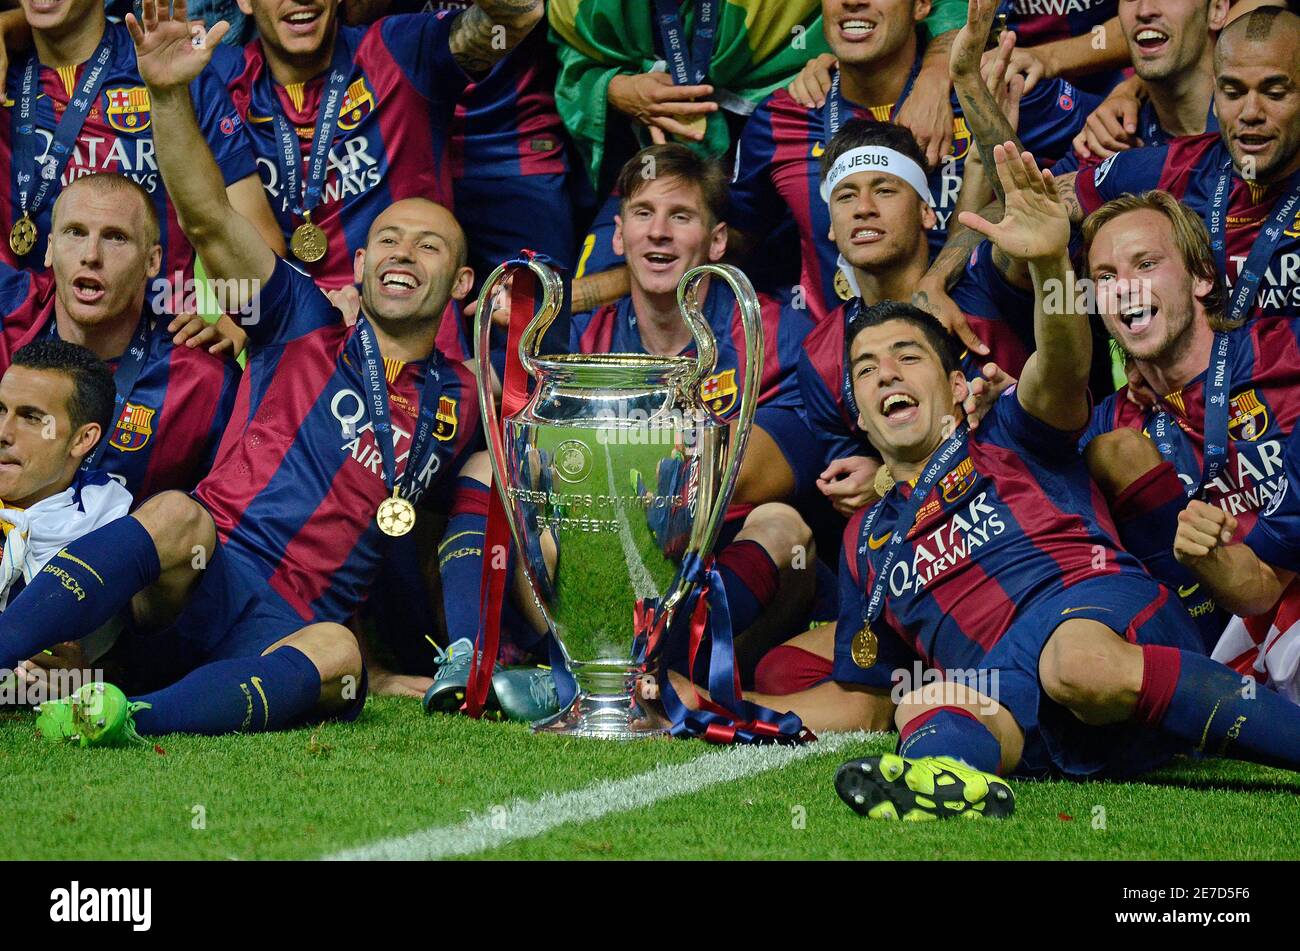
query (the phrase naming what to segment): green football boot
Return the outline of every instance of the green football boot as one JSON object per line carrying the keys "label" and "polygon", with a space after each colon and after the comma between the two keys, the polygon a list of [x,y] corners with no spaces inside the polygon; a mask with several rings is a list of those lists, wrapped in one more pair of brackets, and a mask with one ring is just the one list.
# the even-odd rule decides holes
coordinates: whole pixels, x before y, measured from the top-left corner
{"label": "green football boot", "polygon": [[473,642],[467,638],[461,638],[448,646],[444,652],[441,648],[435,662],[439,665],[432,684],[425,693],[423,702],[426,713],[457,713],[463,704],[467,691],[469,675],[475,653]]}
{"label": "green football boot", "polygon": [[50,741],[71,743],[84,748],[93,746],[110,747],[150,745],[137,732],[133,718],[134,711],[150,708],[149,704],[129,701],[120,689],[109,683],[88,683],[68,697],[42,703],[38,710],[36,728],[43,737]]}
{"label": "green football boot", "polygon": [[494,706],[509,720],[532,723],[554,716],[560,711],[555,681],[550,669],[543,667],[516,667],[497,671],[492,678],[492,693],[489,699],[489,706]]}
{"label": "green football boot", "polygon": [[1010,817],[1014,809],[1014,796],[1008,784],[999,777],[975,769],[951,757],[924,757],[910,760],[893,753],[881,756],[848,761],[839,768],[835,778],[836,791],[844,802],[857,813],[875,819],[900,819],[904,821],[930,821],[955,817],[969,819]]}

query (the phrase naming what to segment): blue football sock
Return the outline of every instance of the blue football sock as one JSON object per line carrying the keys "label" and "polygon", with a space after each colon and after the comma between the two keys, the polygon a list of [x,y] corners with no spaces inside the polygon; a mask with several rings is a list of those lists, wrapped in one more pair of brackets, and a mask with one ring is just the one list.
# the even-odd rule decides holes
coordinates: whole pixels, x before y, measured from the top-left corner
{"label": "blue football sock", "polygon": [[739,636],[757,621],[762,612],[771,602],[779,586],[779,575],[777,567],[764,547],[758,542],[749,539],[732,542],[718,556],[716,566],[723,584],[730,612],[733,636]]}
{"label": "blue football sock", "polygon": [[76,640],[92,633],[130,603],[131,597],[157,580],[161,571],[156,546],[147,531],[136,519],[126,516],[80,538],[56,554],[0,615],[0,669],[12,669],[15,665],[60,642]]}
{"label": "blue football sock", "polygon": [[989,773],[998,773],[1001,756],[1000,743],[979,719],[967,711],[957,707],[945,706],[930,710],[910,721],[900,732],[898,754],[912,759],[930,756],[946,756],[961,760],[975,769]]}
{"label": "blue football sock", "polygon": [[1143,645],[1144,673],[1134,718],[1196,744],[1197,749],[1210,755],[1229,757],[1292,770],[1300,770],[1300,708],[1273,690],[1247,682],[1240,674],[1205,656],[1167,646]]}
{"label": "blue football sock", "polygon": [[284,646],[267,655],[219,661],[199,667],[171,686],[147,695],[131,698],[152,705],[133,714],[137,729],[143,736],[175,732],[216,735],[234,732],[259,732],[281,729],[312,710],[319,700],[321,685],[319,672],[309,658],[296,648]]}
{"label": "blue football sock", "polygon": [[439,569],[446,626],[449,642],[467,637],[472,643],[476,640],[480,623],[480,600],[479,596],[487,518],[488,496],[489,489],[473,479],[459,478],[454,493],[451,517],[439,548]]}

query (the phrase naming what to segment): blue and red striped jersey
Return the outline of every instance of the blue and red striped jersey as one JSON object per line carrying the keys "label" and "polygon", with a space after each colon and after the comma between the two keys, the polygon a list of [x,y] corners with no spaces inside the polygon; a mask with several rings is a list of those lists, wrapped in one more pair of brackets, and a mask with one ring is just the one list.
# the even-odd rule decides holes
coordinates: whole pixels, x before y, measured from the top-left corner
{"label": "blue and red striped jersey", "polygon": [[[1177,138],[1168,134],[1160,124],[1154,107],[1149,99],[1140,106],[1138,117],[1138,134],[1143,146],[1152,148],[1165,145]],[[1082,162],[1072,149],[1050,168],[1057,177],[1100,164],[1103,159],[1091,157]],[[1220,131],[1212,99],[1206,117],[1205,133],[1216,133]]]}
{"label": "blue and red striped jersey", "polygon": [[[75,179],[98,172],[120,173],[138,183],[151,195],[160,220],[163,265],[160,277],[181,284],[192,274],[194,253],[178,222],[156,162],[149,93],[138,73],[134,46],[125,25],[111,23],[105,28],[113,35],[113,51],[102,86],[88,114],[60,179],[60,188]],[[253,153],[241,121],[220,78],[238,56],[237,51],[223,45],[215,51],[213,61],[189,86],[201,128],[227,185],[256,173]],[[6,237],[21,213],[14,160],[14,144],[19,122],[18,102],[26,59],[20,56],[11,61],[6,79],[5,120],[0,122],[0,174],[8,184],[8,197],[0,213],[0,228]],[[55,129],[82,77],[84,65],[56,68],[40,67],[35,119],[38,163],[47,155]],[[39,234],[34,249],[19,260],[6,240],[0,241],[0,261],[15,267],[42,268],[56,189],[34,218]]]}
{"label": "blue and red striped jersey", "polygon": [[[1285,442],[1300,417],[1300,319],[1262,318],[1231,331],[1228,458],[1220,477],[1207,485],[1203,500],[1218,505],[1239,520],[1239,538],[1251,529],[1257,514],[1278,490]],[[1208,369],[1181,389],[1164,397],[1159,407],[1169,413],[1176,425],[1168,429],[1160,452],[1173,463],[1185,485],[1191,487],[1201,483],[1205,434],[1205,380]],[[1152,424],[1158,409],[1143,410],[1127,399],[1127,386],[1097,405],[1081,446],[1100,434],[1121,428],[1139,429],[1155,440]]]}
{"label": "blue and red striped jersey", "polygon": [[1088,34],[1097,26],[1116,16],[1118,11],[1118,0],[1006,0],[1001,9],[1007,16],[1007,25],[1017,33],[1017,46],[1028,47]]}
{"label": "blue and red striped jersey", "polygon": [[[737,415],[746,366],[746,351],[743,327],[734,295],[716,280],[711,283],[703,305],[703,314],[713,332],[718,348],[716,370],[700,383],[700,392],[703,400],[715,414],[729,421]],[[804,340],[812,326],[809,316],[760,294],[761,315],[764,331],[764,350],[759,392],[759,406],[796,408],[798,404],[796,367]],[[570,346],[573,353],[645,353],[630,295],[591,312],[573,315],[570,330]],[[694,355],[695,347],[692,342],[682,351],[682,355]]]}
{"label": "blue and red striped jersey", "polygon": [[1278,482],[1278,486],[1267,507],[1263,509],[1250,532],[1243,540],[1266,564],[1294,572],[1300,572],[1300,498],[1297,494],[1300,489],[1300,434],[1293,432],[1287,437],[1282,458],[1283,473]]}
{"label": "blue and red striped jersey", "polygon": [[[207,473],[234,405],[240,376],[238,365],[207,353],[203,348],[174,347],[165,317],[152,318],[145,364],[110,431],[100,468],[124,485],[138,501],[163,490],[192,490]],[[0,373],[6,371],[19,347],[45,334],[57,335],[54,316],[55,284],[52,271],[32,272],[0,264]]]}
{"label": "blue and red striped jersey", "polygon": [[[370,223],[392,202],[411,197],[425,197],[452,208],[451,122],[456,105],[468,79],[453,57],[448,42],[454,15],[429,13],[386,17],[367,27],[339,26],[337,41],[347,45],[355,65],[343,102],[320,201],[311,220],[325,231],[329,245],[324,259],[305,267],[319,285],[331,290],[352,284],[354,251],[364,247]],[[326,75],[306,83],[281,86],[268,78],[269,69],[259,38],[245,47],[243,62],[226,77],[234,104],[247,123],[258,166],[273,209],[287,239],[302,221],[290,208],[277,165],[278,145],[272,109],[282,109],[301,142],[303,185]]]}
{"label": "blue and red striped jersey", "polygon": [[[834,282],[838,252],[830,236],[830,211],[820,196],[821,157],[824,153],[822,109],[804,109],[783,88],[765,99],[747,121],[739,143],[727,223],[742,231],[757,235],[769,233],[792,214],[799,235],[801,260],[800,281],[815,322],[819,322],[838,305]],[[1025,147],[1044,160],[1058,158],[1067,152],[1089,113],[1102,101],[1059,80],[1041,83],[1022,101],[1020,126]],[[942,247],[960,189],[966,156],[974,143],[954,93],[954,143],[949,157],[929,176],[929,182],[939,222],[929,235],[933,251]],[[865,107],[847,102],[847,117],[888,121],[894,105]]]}
{"label": "blue and red striped jersey", "polygon": [[[876,665],[863,671],[837,660],[835,678],[888,687],[893,670],[919,658],[939,670],[976,668],[1018,618],[1077,583],[1103,577],[1128,576],[1158,590],[1138,561],[1119,546],[1109,512],[1075,447],[1075,434],[1059,431],[1026,413],[1013,389],[999,399],[920,508],[887,580],[883,613],[873,625],[880,645]],[[859,536],[868,508],[856,514],[847,525],[842,559],[840,624],[856,632],[864,622],[862,607],[871,591],[896,519],[910,496],[910,485],[900,484],[876,505],[884,507],[868,539]]]}
{"label": "blue and red striped jersey", "polygon": [[[281,259],[258,300],[260,319],[249,327],[249,359],[232,418],[210,474],[194,493],[212,514],[221,540],[256,565],[268,584],[308,621],[345,622],[364,599],[388,547],[374,520],[379,504],[390,495],[363,394],[367,392],[360,342],[309,278]],[[480,441],[476,384],[464,364],[448,361],[436,348],[428,359],[407,364],[385,360],[399,481],[404,475],[426,373],[437,372],[442,384],[430,456],[408,497],[415,505],[437,506],[450,500],[450,485],[464,460]]]}
{"label": "blue and red striped jersey", "polygon": [[[1220,171],[1231,157],[1218,132],[1174,139],[1165,146],[1119,152],[1096,167],[1080,171],[1076,179],[1076,193],[1085,216],[1119,195],[1163,188],[1207,221]],[[1234,169],[1226,219],[1227,275],[1228,284],[1234,283],[1256,239],[1282,196],[1281,185],[1265,186],[1243,179]],[[1284,231],[1259,286],[1253,315],[1286,316],[1300,310],[1300,212]]]}
{"label": "blue and red striped jersey", "polygon": [[[858,298],[838,308],[809,333],[798,359],[798,382],[804,418],[823,450],[823,466],[837,459],[864,453],[867,441],[845,399],[845,335],[848,324],[862,303]],[[1013,376],[1018,376],[1033,347],[1033,293],[1010,284],[993,265],[990,242],[984,241],[974,250],[965,270],[949,292],[977,335],[991,348],[990,356],[976,358],[966,352],[962,356],[963,370],[970,376],[977,375],[984,362],[993,361]]]}

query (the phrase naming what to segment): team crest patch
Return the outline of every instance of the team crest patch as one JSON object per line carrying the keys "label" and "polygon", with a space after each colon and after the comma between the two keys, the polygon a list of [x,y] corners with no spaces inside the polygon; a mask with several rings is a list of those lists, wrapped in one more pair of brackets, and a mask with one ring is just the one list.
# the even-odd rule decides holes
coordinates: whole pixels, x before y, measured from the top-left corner
{"label": "team crest patch", "polygon": [[968,457],[961,462],[953,471],[944,476],[940,483],[942,497],[945,503],[952,503],[966,493],[975,483],[977,476],[972,459]]}
{"label": "team crest patch", "polygon": [[953,161],[963,161],[969,152],[972,140],[971,132],[964,117],[953,117],[953,142],[950,154]]}
{"label": "team crest patch", "polygon": [[143,449],[149,442],[153,434],[153,421],[156,414],[156,409],[127,402],[115,426],[110,442],[111,446],[123,452],[134,452]]}
{"label": "team crest patch", "polygon": [[359,78],[348,87],[341,107],[338,122],[339,128],[345,131],[350,131],[356,128],[364,118],[375,109],[375,99],[367,86],[364,78]]}
{"label": "team crest patch", "polygon": [[107,105],[105,116],[109,125],[117,131],[135,134],[147,130],[151,123],[151,103],[147,88],[143,86],[137,87],[124,87],[107,90],[105,94]]}
{"label": "team crest patch", "polygon": [[1260,402],[1255,389],[1250,389],[1231,398],[1229,414],[1229,435],[1232,440],[1255,441],[1267,430],[1269,422],[1267,407]]}
{"label": "team crest patch", "polygon": [[709,376],[701,385],[700,390],[701,397],[715,414],[723,417],[735,404],[738,390],[735,377],[736,369],[729,369]]}
{"label": "team crest patch", "polygon": [[441,396],[436,413],[436,423],[433,434],[439,441],[447,441],[453,438],[457,432],[458,424],[457,399],[447,396]]}
{"label": "team crest patch", "polygon": [[1289,229],[1284,232],[1286,236],[1294,238],[1300,238],[1300,212],[1298,212],[1295,219]]}

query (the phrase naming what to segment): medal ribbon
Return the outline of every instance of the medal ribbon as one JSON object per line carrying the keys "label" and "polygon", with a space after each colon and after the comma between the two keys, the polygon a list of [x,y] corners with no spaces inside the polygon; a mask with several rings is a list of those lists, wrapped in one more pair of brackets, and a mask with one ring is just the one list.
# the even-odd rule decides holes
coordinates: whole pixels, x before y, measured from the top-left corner
{"label": "medal ribbon", "polygon": [[[829,148],[831,140],[840,129],[844,121],[844,115],[849,111],[841,92],[841,73],[837,66],[832,76],[831,86],[822,113],[822,148]],[[902,91],[890,108],[889,122],[893,122],[910,93],[919,72],[922,57],[918,56],[913,65]]]}
{"label": "medal ribbon", "polygon": [[716,6],[719,0],[695,0],[695,12],[694,33],[689,53],[684,38],[685,31],[677,0],[655,0],[655,10],[665,58],[669,64],[674,83],[679,86],[704,84],[706,80],[713,53],[716,33]]}
{"label": "medal ribbon", "polygon": [[[949,439],[940,447],[915,485],[911,495],[900,512],[885,550],[884,560],[876,573],[869,600],[864,613],[864,620],[869,625],[879,617],[884,607],[885,582],[901,551],[919,510],[936,482],[948,469],[965,444],[969,434],[964,421]],[[860,530],[858,556],[867,557],[871,533],[886,505],[883,499],[875,505],[864,519]]]}
{"label": "medal ribbon", "polygon": [[[1187,488],[1188,498],[1196,497],[1211,483],[1218,479],[1227,460],[1229,410],[1231,337],[1227,333],[1219,332],[1215,334],[1210,363],[1203,388],[1205,396],[1204,421],[1204,447],[1202,473],[1198,483]],[[1174,450],[1169,434],[1171,429],[1179,429],[1166,410],[1161,408],[1152,419],[1152,430],[1157,447],[1166,459],[1174,462]]]}
{"label": "medal ribbon", "polygon": [[266,86],[279,145],[277,160],[290,210],[300,216],[310,213],[319,202],[328,172],[328,155],[334,141],[342,103],[354,66],[350,51],[341,34],[336,39],[333,59],[320,102],[310,154],[305,188],[300,177],[301,157],[296,133],[290,124],[271,85],[269,70],[264,73],[262,78]]}
{"label": "medal ribbon", "polygon": [[444,387],[434,354],[430,359],[421,391],[418,421],[400,485],[396,473],[396,458],[387,384],[381,357],[368,319],[362,314],[356,324],[355,335],[360,344],[363,370],[367,388],[366,403],[376,442],[381,454],[385,484],[390,492],[397,487],[400,497],[409,498],[417,476],[428,461],[425,457],[436,422],[436,410]]}
{"label": "medal ribbon", "polygon": [[[1255,241],[1230,294],[1227,311],[1228,319],[1235,321],[1245,319],[1253,309],[1256,293],[1284,231],[1293,218],[1300,200],[1300,170],[1288,177],[1282,188],[1282,194],[1278,199],[1273,213]],[[1226,222],[1234,172],[1231,159],[1227,159],[1222,169],[1212,197],[1208,220],[1212,249],[1221,274],[1227,279]]]}
{"label": "medal ribbon", "polygon": [[57,125],[42,168],[38,174],[36,157],[35,106],[38,93],[40,63],[34,53],[26,62],[20,86],[14,152],[19,202],[24,215],[35,216],[40,212],[62,175],[84,123],[96,100],[106,77],[106,72],[114,51],[111,28],[106,28],[104,35],[84,70],[82,80]]}

